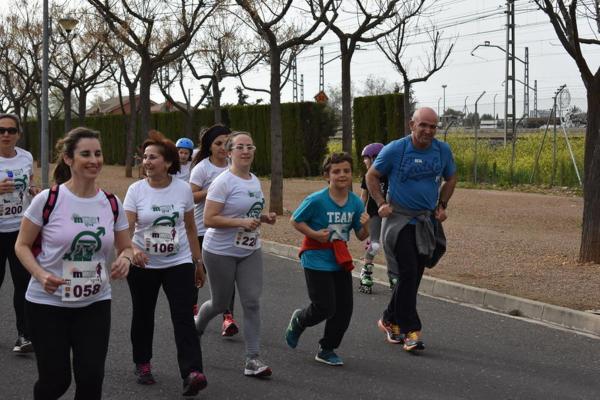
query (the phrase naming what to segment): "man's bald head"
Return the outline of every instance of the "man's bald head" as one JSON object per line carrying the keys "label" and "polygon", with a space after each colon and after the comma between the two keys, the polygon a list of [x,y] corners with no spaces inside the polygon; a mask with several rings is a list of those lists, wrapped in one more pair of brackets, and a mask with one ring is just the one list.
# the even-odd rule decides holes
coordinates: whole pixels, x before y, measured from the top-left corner
{"label": "man's bald head", "polygon": [[438,121],[437,113],[431,108],[427,107],[423,107],[415,110],[409,124],[412,134],[413,145],[418,148],[423,149],[429,147],[436,133]]}
{"label": "man's bald head", "polygon": [[429,119],[427,120],[435,119],[437,123],[438,118],[437,113],[432,108],[428,107],[422,107],[417,109],[416,109],[412,116],[411,121],[416,121],[416,119]]}

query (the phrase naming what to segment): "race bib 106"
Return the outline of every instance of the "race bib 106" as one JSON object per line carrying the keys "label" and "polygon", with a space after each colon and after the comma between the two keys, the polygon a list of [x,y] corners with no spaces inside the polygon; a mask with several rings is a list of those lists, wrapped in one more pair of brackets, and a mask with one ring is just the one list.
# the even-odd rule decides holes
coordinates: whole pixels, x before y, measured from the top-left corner
{"label": "race bib 106", "polygon": [[175,227],[160,225],[156,225],[148,229],[144,235],[145,245],[145,249],[148,254],[166,256],[176,254],[179,250],[179,240],[176,229]]}

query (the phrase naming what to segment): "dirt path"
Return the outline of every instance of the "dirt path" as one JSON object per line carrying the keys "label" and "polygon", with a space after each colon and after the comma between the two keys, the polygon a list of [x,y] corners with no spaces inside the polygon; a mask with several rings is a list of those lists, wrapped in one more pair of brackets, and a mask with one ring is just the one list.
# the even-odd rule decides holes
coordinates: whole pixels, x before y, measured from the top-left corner
{"label": "dirt path", "polygon": [[[437,267],[427,273],[436,277],[498,291],[509,294],[581,310],[600,309],[600,265],[579,265],[576,261],[579,248],[582,208],[582,198],[553,195],[467,189],[458,189],[448,206],[449,218],[445,224],[445,229],[448,240],[448,252]],[[288,223],[289,215],[306,195],[324,186],[324,181],[291,179],[284,182],[284,206],[286,213],[275,226],[263,226],[262,231],[264,239],[300,246],[301,237]],[[100,181],[102,186],[123,198],[127,188],[134,180],[124,178],[123,167],[105,166]],[[365,247],[354,239],[350,244],[353,255],[358,259]],[[263,189],[268,200],[269,182],[263,181]],[[383,260],[379,255],[378,262],[384,264]]]}

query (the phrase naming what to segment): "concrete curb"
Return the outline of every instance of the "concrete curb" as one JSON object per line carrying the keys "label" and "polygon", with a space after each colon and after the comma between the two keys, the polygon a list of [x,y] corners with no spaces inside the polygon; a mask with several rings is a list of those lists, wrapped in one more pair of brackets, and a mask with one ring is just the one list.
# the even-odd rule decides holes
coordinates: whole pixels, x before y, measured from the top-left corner
{"label": "concrete curb", "polygon": [[[446,299],[477,306],[514,316],[519,316],[598,336],[600,337],[600,315],[584,312],[509,295],[486,289],[479,288],[427,276],[424,276],[420,286],[420,293],[434,297]],[[270,241],[262,240],[262,247],[264,252],[296,260],[299,249],[293,246]],[[381,283],[387,283],[387,268],[383,265],[375,264],[374,279]],[[357,267],[353,273],[357,277],[361,271]],[[356,264],[361,262],[355,259]]]}

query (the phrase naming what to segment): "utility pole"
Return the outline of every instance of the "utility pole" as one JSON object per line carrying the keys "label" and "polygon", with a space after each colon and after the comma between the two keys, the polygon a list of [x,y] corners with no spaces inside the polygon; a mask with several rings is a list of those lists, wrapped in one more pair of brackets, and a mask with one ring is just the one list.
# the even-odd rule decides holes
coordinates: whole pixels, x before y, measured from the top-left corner
{"label": "utility pole", "polygon": [[304,102],[304,76],[302,73],[300,76],[300,101],[303,102]]}
{"label": "utility pole", "polygon": [[293,103],[298,102],[298,90],[297,69],[297,65],[296,58],[295,55],[292,61],[292,77],[293,97]]}
{"label": "utility pole", "polygon": [[534,80],[534,117],[537,118],[538,116],[538,95],[537,80]]}
{"label": "utility pole", "polygon": [[323,46],[320,46],[320,52],[319,73],[319,92],[324,92],[324,50]]}
{"label": "utility pole", "polygon": [[[496,97],[498,96],[497,92],[493,97],[493,118],[496,122],[497,124],[496,107]],[[497,128],[497,125],[496,126]]]}
{"label": "utility pole", "polygon": [[[505,78],[506,82],[505,89],[505,124],[504,145],[510,139],[513,143],[513,158],[514,156],[514,146],[516,138],[516,99],[515,94],[516,90],[515,85],[515,25],[514,21],[515,17],[514,0],[507,0],[507,8],[506,12],[507,16],[506,35],[506,47]],[[512,179],[512,171],[511,172]]]}
{"label": "utility pole", "polygon": [[524,75],[524,109],[523,114],[525,117],[529,117],[530,102],[529,87],[529,54],[528,47],[525,47],[525,52]]}

